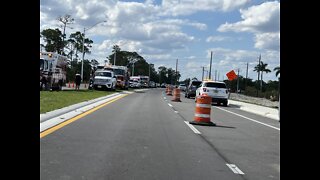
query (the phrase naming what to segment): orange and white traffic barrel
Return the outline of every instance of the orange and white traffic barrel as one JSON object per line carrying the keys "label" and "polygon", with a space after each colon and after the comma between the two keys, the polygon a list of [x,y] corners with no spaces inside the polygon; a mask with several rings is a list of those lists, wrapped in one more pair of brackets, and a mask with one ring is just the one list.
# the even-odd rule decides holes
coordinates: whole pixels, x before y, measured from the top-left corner
{"label": "orange and white traffic barrel", "polygon": [[172,101],[179,102],[181,102],[180,97],[180,89],[179,88],[175,88],[173,91],[173,97]]}
{"label": "orange and white traffic barrel", "polygon": [[210,118],[211,108],[212,97],[206,95],[203,95],[196,97],[196,106],[195,110],[194,121],[188,123],[191,123],[189,124],[201,125],[212,126],[216,126],[216,124],[212,122],[211,122]]}
{"label": "orange and white traffic barrel", "polygon": [[172,97],[172,88],[169,84],[168,89],[167,95],[171,95]]}

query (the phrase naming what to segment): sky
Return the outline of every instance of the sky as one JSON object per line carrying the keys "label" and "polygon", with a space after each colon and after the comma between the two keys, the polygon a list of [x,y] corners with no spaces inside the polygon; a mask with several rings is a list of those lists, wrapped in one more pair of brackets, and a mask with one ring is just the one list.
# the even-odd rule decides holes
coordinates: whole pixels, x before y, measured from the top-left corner
{"label": "sky", "polygon": [[[248,77],[257,81],[257,72],[253,71],[259,60],[260,55],[262,60],[272,72],[263,74],[263,81],[276,80],[274,68],[280,65],[280,1],[246,0],[88,0],[40,0],[40,31],[50,28],[54,29],[58,28],[62,31],[62,23],[57,20],[59,16],[70,15],[75,21],[66,28],[66,37],[77,31],[83,32],[86,27],[85,36],[94,41],[90,54],[86,54],[85,59],[95,59],[103,65],[108,56],[112,54],[112,47],[116,44],[120,46],[121,50],[139,53],[148,63],[152,63],[156,69],[161,66],[176,70],[176,62],[178,58],[177,68],[181,75],[179,81],[195,77],[201,80],[204,66],[205,71],[203,76],[207,77],[210,65],[211,51],[212,55],[211,79],[221,81],[227,79],[226,73],[233,70],[245,78],[248,63]],[[40,37],[40,43],[44,43]]]}

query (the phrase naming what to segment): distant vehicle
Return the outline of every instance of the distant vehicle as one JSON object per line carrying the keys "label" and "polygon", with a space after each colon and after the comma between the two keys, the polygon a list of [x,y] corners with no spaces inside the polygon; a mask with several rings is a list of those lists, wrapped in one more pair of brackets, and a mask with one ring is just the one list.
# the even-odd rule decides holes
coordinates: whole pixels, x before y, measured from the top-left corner
{"label": "distant vehicle", "polygon": [[198,87],[199,87],[202,82],[203,81],[196,80],[192,80],[187,87],[185,93],[185,97],[189,98],[191,97],[195,97],[196,95],[196,91]]}
{"label": "distant vehicle", "polygon": [[186,89],[186,85],[185,84],[181,84],[177,87],[182,91],[185,91]]}
{"label": "distant vehicle", "polygon": [[130,76],[130,80],[139,81],[141,85],[141,87],[143,87],[148,88],[149,86],[149,76],[142,76],[138,75],[140,76]]}
{"label": "distant vehicle", "polygon": [[116,76],[115,76],[113,71],[107,70],[97,70],[95,73],[94,79],[93,82],[93,88],[96,89],[103,89],[114,90],[116,89],[116,85],[117,81],[116,80]]}
{"label": "distant vehicle", "polygon": [[129,79],[128,68],[125,66],[117,66],[109,64],[104,65],[106,66],[99,66],[98,65],[97,70],[101,70],[101,69],[105,70],[109,70],[114,72],[114,75],[116,76],[117,84],[116,82],[116,87],[122,89],[128,89],[129,85]]}
{"label": "distant vehicle", "polygon": [[156,88],[156,83],[154,81],[150,81],[149,83],[149,87],[152,88]]}
{"label": "distant vehicle", "polygon": [[224,82],[212,81],[203,81],[199,87],[196,91],[196,96],[204,95],[205,94],[211,97],[212,97],[212,103],[217,103],[218,106],[221,102],[225,106],[227,106],[228,102],[228,90],[225,83]]}
{"label": "distant vehicle", "polygon": [[[62,85],[63,87],[66,83],[67,66],[69,59],[65,56],[56,53],[50,52],[40,52],[40,85],[40,89],[44,88],[46,90],[62,90]],[[45,87],[41,87],[42,83],[41,82],[45,82],[46,86]]]}
{"label": "distant vehicle", "polygon": [[129,86],[132,88],[141,88],[141,83],[137,80],[130,80],[129,82]]}

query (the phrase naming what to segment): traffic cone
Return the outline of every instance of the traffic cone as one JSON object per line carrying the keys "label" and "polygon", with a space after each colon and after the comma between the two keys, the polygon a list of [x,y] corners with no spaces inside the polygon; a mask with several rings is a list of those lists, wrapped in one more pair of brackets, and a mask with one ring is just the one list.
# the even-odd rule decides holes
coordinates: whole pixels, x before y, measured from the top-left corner
{"label": "traffic cone", "polygon": [[180,97],[180,89],[176,88],[175,88],[173,92],[173,97],[172,101],[179,102],[181,102]]}
{"label": "traffic cone", "polygon": [[205,95],[201,95],[201,96],[196,97],[196,106],[194,118],[194,121],[188,123],[198,125],[212,126],[216,126],[216,124],[210,121],[210,117],[211,107],[212,98],[209,96]]}
{"label": "traffic cone", "polygon": [[167,95],[173,96],[172,95],[172,87],[170,86],[168,86],[168,90]]}

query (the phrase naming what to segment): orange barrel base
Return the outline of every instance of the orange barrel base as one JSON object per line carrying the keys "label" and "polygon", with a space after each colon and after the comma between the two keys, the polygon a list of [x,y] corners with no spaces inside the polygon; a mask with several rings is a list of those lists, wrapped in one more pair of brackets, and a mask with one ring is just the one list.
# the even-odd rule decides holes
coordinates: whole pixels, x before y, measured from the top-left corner
{"label": "orange barrel base", "polygon": [[208,122],[196,121],[192,121],[188,123],[195,125],[212,126],[216,126],[216,124],[210,121]]}
{"label": "orange barrel base", "polygon": [[211,122],[210,118],[211,106],[212,99],[210,96],[205,95],[198,97],[196,97],[196,106],[194,118],[194,121],[188,123],[196,125],[212,126],[216,126],[216,124],[212,122]]}

